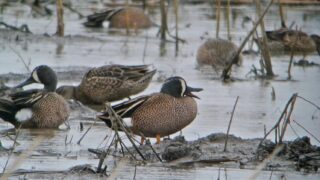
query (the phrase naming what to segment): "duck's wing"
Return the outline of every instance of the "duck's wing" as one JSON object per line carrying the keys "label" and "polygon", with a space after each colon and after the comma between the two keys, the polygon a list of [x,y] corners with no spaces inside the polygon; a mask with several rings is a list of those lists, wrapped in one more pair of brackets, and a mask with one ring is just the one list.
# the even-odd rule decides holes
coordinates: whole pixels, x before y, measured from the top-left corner
{"label": "duck's wing", "polygon": [[113,78],[118,79],[124,81],[128,80],[137,81],[144,77],[152,75],[153,76],[156,71],[155,69],[151,70],[150,69],[150,65],[129,66],[120,65],[107,65],[109,66],[104,66],[92,69],[87,72],[84,78],[99,77],[109,78]]}
{"label": "duck's wing", "polygon": [[20,108],[30,107],[38,101],[46,96],[47,93],[43,90],[37,89],[30,89],[32,90],[27,90],[11,94],[10,96],[12,100],[15,105],[16,106]]}
{"label": "duck's wing", "polygon": [[[148,99],[152,97],[151,95],[145,95],[147,96],[142,96],[126,101],[116,105],[112,106],[113,110],[122,118],[131,117],[134,112],[145,103]],[[110,120],[110,115],[107,111],[97,116],[100,120],[106,121]]]}
{"label": "duck's wing", "polygon": [[86,27],[102,27],[103,21],[108,20],[110,20],[114,15],[123,10],[123,8],[112,8],[114,9],[109,9],[102,12],[98,12],[91,15],[87,16],[87,22],[83,23]]}

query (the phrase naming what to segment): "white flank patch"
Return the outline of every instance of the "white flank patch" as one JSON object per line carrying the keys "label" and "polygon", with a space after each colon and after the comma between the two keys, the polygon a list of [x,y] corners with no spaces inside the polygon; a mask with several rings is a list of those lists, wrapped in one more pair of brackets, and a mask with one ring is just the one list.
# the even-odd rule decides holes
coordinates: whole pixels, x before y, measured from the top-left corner
{"label": "white flank patch", "polygon": [[33,79],[37,82],[40,83],[41,83],[39,78],[37,74],[37,71],[34,71],[32,74]]}
{"label": "white flank patch", "polygon": [[132,127],[133,126],[132,121],[132,119],[130,118],[125,118],[124,117],[123,122],[126,128],[127,127]]}
{"label": "white flank patch", "polygon": [[103,21],[102,26],[106,28],[108,28],[110,23],[108,22],[110,21]]}
{"label": "white flank patch", "polygon": [[15,118],[19,121],[21,122],[24,121],[28,120],[32,117],[32,113],[31,109],[27,108],[24,108],[22,109],[16,113]]}

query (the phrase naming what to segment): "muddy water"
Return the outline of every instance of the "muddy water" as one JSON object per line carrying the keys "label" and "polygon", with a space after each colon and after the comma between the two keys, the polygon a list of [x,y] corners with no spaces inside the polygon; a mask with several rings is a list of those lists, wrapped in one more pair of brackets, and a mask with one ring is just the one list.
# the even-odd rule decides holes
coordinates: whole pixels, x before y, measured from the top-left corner
{"label": "muddy water", "polygon": [[[145,94],[158,91],[164,78],[176,75],[184,77],[190,86],[201,87],[205,90],[198,94],[201,100],[197,100],[199,107],[199,114],[194,122],[182,131],[187,140],[192,140],[209,134],[213,132],[225,132],[236,97],[240,96],[231,128],[231,133],[244,138],[262,137],[264,126],[269,129],[274,125],[286,103],[293,93],[297,93],[301,96],[319,105],[320,71],[319,67],[304,68],[293,66],[292,73],[293,81],[284,81],[287,77],[287,70],[289,59],[288,55],[272,56],[274,72],[279,76],[274,80],[255,80],[251,75],[247,75],[253,65],[259,67],[259,56],[251,55],[244,56],[244,62],[241,67],[234,67],[233,76],[242,80],[231,83],[224,83],[216,79],[220,76],[210,68],[198,68],[195,61],[196,50],[203,41],[201,37],[214,37],[216,22],[212,17],[213,12],[209,4],[183,4],[180,8],[181,15],[179,25],[180,29],[179,35],[188,42],[180,45],[179,54],[176,58],[173,43],[168,43],[161,47],[160,42],[156,35],[158,31],[157,25],[145,31],[132,32],[128,37],[125,32],[107,29],[86,29],[80,24],[85,21],[66,9],[66,34],[71,36],[64,39],[42,37],[41,33],[54,34],[56,25],[54,17],[34,17],[28,6],[17,5],[13,5],[4,9],[0,17],[2,21],[16,25],[27,23],[30,29],[36,35],[27,37],[22,36],[16,42],[16,34],[0,31],[0,74],[12,73],[24,73],[28,72],[17,54],[18,52],[31,69],[40,64],[46,64],[61,72],[73,69],[80,69],[114,63],[125,64],[151,64],[159,70]],[[17,168],[33,170],[63,170],[78,164],[97,164],[97,159],[86,151],[89,148],[106,147],[111,134],[102,123],[97,122],[78,146],[77,142],[85,130],[80,131],[79,123],[84,122],[85,129],[91,125],[95,113],[87,110],[85,114],[73,113],[70,122],[71,129],[67,131],[66,127],[48,132],[39,130],[22,130],[18,140],[20,144],[16,147],[15,152],[24,152],[30,148],[30,158],[25,159]],[[159,179],[167,179],[172,176],[176,179],[200,179],[217,177],[218,171],[217,167],[193,167],[189,169],[174,169],[166,167],[153,166],[149,167],[142,166],[137,168],[139,178],[157,177]],[[319,6],[286,6],[285,10],[288,25],[293,21],[307,33],[319,33],[320,23]],[[320,112],[310,104],[298,99],[292,118],[301,124],[316,136],[320,138]],[[232,6],[231,34],[232,40],[239,44],[251,27],[251,23],[242,22],[245,16],[253,18],[255,12],[252,6]],[[280,27],[277,7],[273,6],[266,17],[266,28],[271,30]],[[290,123],[293,127],[288,129],[285,139],[292,139],[296,137],[306,135],[306,132],[294,123]],[[228,178],[234,179],[240,176],[244,178],[253,173],[249,170],[227,169]],[[134,167],[129,164],[119,170],[118,175],[124,179],[133,177]],[[290,172],[286,177],[298,179],[303,178],[317,179],[318,174],[305,176],[297,172]],[[75,8],[85,14],[89,13],[90,9],[86,3],[75,3]],[[80,77],[60,79],[59,84],[77,84]],[[158,24],[160,19],[158,8],[149,10],[153,21]],[[227,34],[225,16],[222,17],[220,37],[226,38]],[[9,139],[1,136],[1,141],[5,147],[10,147],[13,142]],[[318,54],[313,54],[306,57],[310,61],[320,63]],[[170,30],[174,32],[173,25],[172,6],[169,10]],[[5,130],[12,127],[6,123],[0,122],[0,129]],[[0,166],[4,167],[7,156],[0,156]],[[270,172],[263,172],[260,179],[269,178]],[[275,90],[276,99],[272,100],[271,94],[272,86]],[[39,141],[39,146],[33,148],[31,143]],[[18,81],[8,81],[8,85],[15,85]],[[90,3],[89,7],[95,7],[100,5]],[[274,173],[274,176],[280,176],[284,172]],[[299,60],[302,56],[296,56],[294,60]],[[144,170],[148,170],[148,175],[144,174]],[[313,138],[311,143],[318,143]],[[9,162],[14,163],[14,156]]]}

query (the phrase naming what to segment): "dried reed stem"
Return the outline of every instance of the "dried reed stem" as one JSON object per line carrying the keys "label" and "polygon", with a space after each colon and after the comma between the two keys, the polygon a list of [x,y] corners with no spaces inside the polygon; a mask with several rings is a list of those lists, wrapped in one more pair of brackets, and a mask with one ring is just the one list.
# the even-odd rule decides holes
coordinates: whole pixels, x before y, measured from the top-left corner
{"label": "dried reed stem", "polygon": [[178,12],[179,6],[179,0],[174,0],[174,4],[175,20],[175,38],[176,36],[175,41],[175,56],[179,55],[178,54],[179,49],[178,30],[179,16]]}
{"label": "dried reed stem", "polygon": [[280,0],[278,0],[279,9],[279,13],[281,21],[281,26],[282,28],[286,28],[287,27],[285,21],[284,16],[282,3],[281,5]]}
{"label": "dried reed stem", "polygon": [[[285,132],[285,128],[283,126],[282,128],[282,132],[280,129],[280,124],[284,118],[287,113],[288,109],[291,104],[292,107],[294,103],[298,94],[296,93],[294,94],[293,94],[287,103],[284,109],[275,125],[268,131],[260,142],[259,145],[259,147],[262,143],[270,133],[274,130],[275,130],[275,143],[278,144],[278,139],[280,144],[281,142]],[[288,117],[284,120],[287,124],[290,117],[289,115],[289,119]],[[293,106],[291,109],[293,110]],[[283,125],[285,125],[284,123]]]}
{"label": "dried reed stem", "polygon": [[217,21],[216,26],[216,38],[219,38],[220,21],[220,16],[221,2],[220,0],[216,0],[216,23]]}
{"label": "dried reed stem", "polygon": [[61,37],[65,36],[64,35],[64,25],[63,12],[64,14],[63,9],[63,0],[57,0],[57,32],[56,34]]}
{"label": "dried reed stem", "polygon": [[228,40],[231,40],[230,27],[230,0],[227,0],[227,32]]}
{"label": "dried reed stem", "polygon": [[167,25],[167,11],[165,5],[165,0],[160,0],[160,5],[161,19],[160,34],[160,36],[162,40],[166,40],[166,32],[168,28]]}
{"label": "dried reed stem", "polygon": [[227,131],[225,143],[224,148],[224,152],[228,151],[227,150],[227,145],[229,134],[230,129],[233,118],[233,117],[235,110],[239,97],[238,95],[237,98],[233,107],[233,108],[230,119]]}
{"label": "dried reed stem", "polygon": [[262,14],[257,21],[252,29],[248,34],[238,49],[237,53],[235,53],[233,57],[231,62],[226,66],[222,73],[221,77],[225,80],[230,78],[230,71],[232,67],[232,65],[236,62],[237,58],[240,54],[246,43],[249,39],[251,36],[255,31],[257,27],[260,23],[269,9],[273,3],[273,0],[270,1],[270,2]]}
{"label": "dried reed stem", "polygon": [[[263,41],[262,44],[262,48],[261,50],[265,66],[264,66],[267,72],[266,75],[269,77],[273,77],[274,75],[272,68],[271,58],[268,46],[268,42],[265,30],[264,22],[263,19],[260,22],[260,26],[262,34]],[[261,7],[260,0],[255,0],[255,3],[257,11],[257,15],[260,16],[261,16]]]}

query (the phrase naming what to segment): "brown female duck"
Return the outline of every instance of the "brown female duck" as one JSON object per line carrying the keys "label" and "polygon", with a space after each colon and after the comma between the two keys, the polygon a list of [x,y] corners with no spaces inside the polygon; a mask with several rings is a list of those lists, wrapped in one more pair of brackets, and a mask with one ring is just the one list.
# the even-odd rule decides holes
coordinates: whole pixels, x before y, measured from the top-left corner
{"label": "brown female duck", "polygon": [[86,73],[82,79],[81,83],[77,86],[62,86],[57,89],[57,93],[61,95],[67,99],[74,99],[92,108],[97,110],[101,110],[105,105],[104,103],[108,101],[113,101],[120,100],[139,93],[143,91],[149,84],[156,70],[150,70],[148,65],[133,66],[115,65],[108,65],[100,67],[91,69]]}
{"label": "brown female duck", "polygon": [[[271,31],[266,31],[267,37],[269,41],[268,42],[268,47],[270,51],[275,52],[290,52],[292,51],[302,53],[303,57],[303,59],[309,54],[317,51],[320,56],[320,36],[314,34],[309,36],[309,35],[304,32],[296,30],[294,30],[286,28],[282,28],[277,30]],[[261,41],[259,38],[258,44],[258,46]]]}
{"label": "brown female duck", "polygon": [[[196,57],[198,64],[203,65],[211,65],[214,67],[223,67],[227,65],[231,60],[232,62],[232,57],[237,53],[238,49],[238,47],[232,42],[227,40],[221,39],[215,39],[211,38],[207,40],[198,48],[197,55],[197,57]],[[240,64],[242,61],[242,56],[241,54],[237,57],[236,64]]]}

